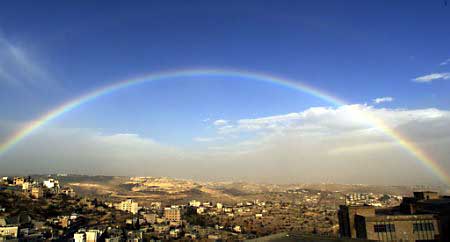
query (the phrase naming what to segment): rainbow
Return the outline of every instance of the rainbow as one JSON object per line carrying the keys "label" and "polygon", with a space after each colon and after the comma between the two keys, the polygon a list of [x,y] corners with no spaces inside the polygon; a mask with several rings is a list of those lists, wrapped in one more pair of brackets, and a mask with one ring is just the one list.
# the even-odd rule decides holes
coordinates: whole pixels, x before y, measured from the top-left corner
{"label": "rainbow", "polygon": [[[243,71],[239,70],[209,69],[189,69],[185,70],[180,70],[161,72],[154,74],[146,75],[136,78],[119,81],[112,84],[94,90],[67,102],[46,113],[23,127],[7,138],[4,142],[0,144],[0,158],[8,151],[21,141],[28,137],[34,131],[60,116],[82,105],[92,101],[97,98],[121,89],[149,82],[184,77],[199,77],[203,76],[210,77],[215,76],[236,77],[246,79],[250,79],[270,83],[295,89],[321,99],[337,106],[348,105],[344,101],[325,92],[303,83],[267,74]],[[360,112],[370,124],[390,137],[437,176],[446,184],[450,184],[450,176],[444,172],[438,163],[413,143],[409,141],[398,132],[392,129],[382,120],[367,112]]]}

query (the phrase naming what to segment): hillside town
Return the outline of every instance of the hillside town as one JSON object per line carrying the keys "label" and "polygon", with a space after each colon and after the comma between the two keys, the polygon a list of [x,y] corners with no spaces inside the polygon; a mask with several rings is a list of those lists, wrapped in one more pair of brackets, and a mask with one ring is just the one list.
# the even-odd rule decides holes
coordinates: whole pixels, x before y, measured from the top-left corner
{"label": "hillside town", "polygon": [[[444,200],[447,210],[450,200],[446,197],[440,197],[435,193],[422,194],[422,199],[403,198],[397,195],[366,193],[347,193],[299,189],[291,189],[281,192],[275,192],[269,195],[266,200],[244,200],[233,203],[191,200],[187,203],[171,203],[160,201],[142,202],[128,197],[120,201],[106,200],[77,195],[71,187],[63,186],[57,178],[49,177],[39,180],[28,177],[3,177],[0,186],[0,238],[4,241],[31,240],[69,240],[78,242],[87,241],[147,241],[170,240],[248,240],[281,233],[297,233],[338,238],[364,238],[360,233],[348,232],[348,216],[342,216],[343,211],[359,208],[352,213],[354,217],[363,208],[386,212],[396,207],[404,208],[424,199],[439,199],[441,205]],[[443,209],[437,209],[430,215],[437,231],[440,227],[438,217]]]}

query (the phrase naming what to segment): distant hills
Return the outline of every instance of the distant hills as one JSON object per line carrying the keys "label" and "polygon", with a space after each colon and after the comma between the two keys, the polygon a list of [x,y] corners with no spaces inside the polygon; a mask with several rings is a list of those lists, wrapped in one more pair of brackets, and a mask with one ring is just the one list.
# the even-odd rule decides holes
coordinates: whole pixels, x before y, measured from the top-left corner
{"label": "distant hills", "polygon": [[[194,199],[204,201],[218,201],[228,203],[233,203],[239,200],[246,199],[264,199],[265,195],[272,193],[286,192],[291,190],[300,189],[304,189],[313,192],[325,191],[347,193],[357,192],[376,193],[380,194],[387,193],[397,195],[411,195],[414,190],[433,190],[445,193],[440,187],[420,186],[378,186],[372,185],[350,184],[268,184],[244,182],[201,182],[184,179],[179,179],[164,177],[136,177],[114,176],[99,176],[55,174],[50,176],[59,180],[62,186],[71,186],[78,194],[111,200],[122,200],[126,198],[133,198],[137,200],[148,202],[154,201],[169,202],[186,202]],[[47,179],[50,175],[32,175],[31,177],[35,179]]]}

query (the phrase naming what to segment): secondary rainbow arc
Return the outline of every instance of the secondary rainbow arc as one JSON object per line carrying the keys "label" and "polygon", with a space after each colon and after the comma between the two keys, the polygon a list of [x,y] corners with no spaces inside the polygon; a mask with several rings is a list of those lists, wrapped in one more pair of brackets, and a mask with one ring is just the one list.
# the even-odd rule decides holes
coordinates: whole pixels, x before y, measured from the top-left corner
{"label": "secondary rainbow arc", "polygon": [[[29,136],[32,132],[58,117],[74,109],[99,97],[124,88],[148,82],[181,77],[212,76],[227,76],[245,78],[289,87],[314,96],[333,104],[337,106],[346,105],[346,102],[323,91],[302,83],[287,79],[267,74],[243,71],[239,70],[209,69],[188,69],[186,70],[180,70],[161,72],[154,74],[146,75],[136,78],[123,80],[94,90],[67,102],[53,109],[26,125],[10,136],[0,145],[0,158],[22,140]],[[364,112],[362,114],[368,122],[394,140],[402,147],[442,180],[446,184],[450,184],[450,176],[446,174],[440,165],[414,143],[409,141],[398,132],[392,129],[379,118],[371,114]]]}

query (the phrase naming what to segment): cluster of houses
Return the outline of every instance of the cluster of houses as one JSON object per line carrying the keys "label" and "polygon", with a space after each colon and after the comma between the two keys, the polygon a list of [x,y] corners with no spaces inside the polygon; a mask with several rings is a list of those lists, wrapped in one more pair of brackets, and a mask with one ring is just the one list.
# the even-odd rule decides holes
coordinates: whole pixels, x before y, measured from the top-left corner
{"label": "cluster of houses", "polygon": [[46,194],[63,194],[71,197],[75,197],[75,193],[73,189],[69,187],[61,187],[59,181],[53,178],[49,178],[45,180],[41,181],[34,180],[30,177],[16,176],[18,177],[2,177],[0,184],[3,189],[20,190],[21,189],[23,193],[28,195],[30,197],[35,199],[39,199],[44,198]]}

